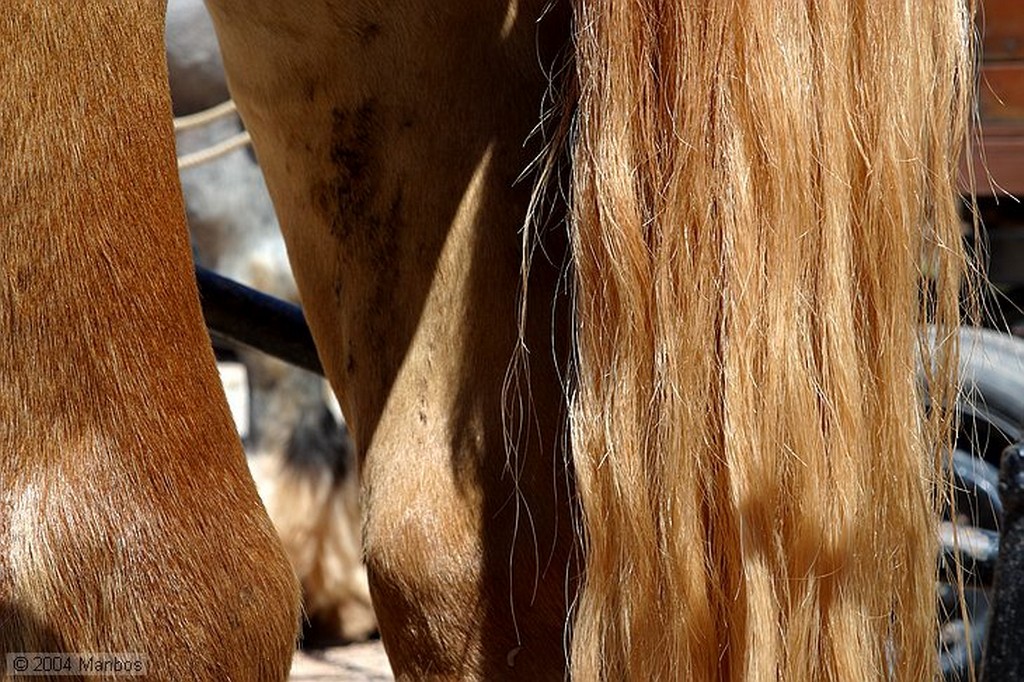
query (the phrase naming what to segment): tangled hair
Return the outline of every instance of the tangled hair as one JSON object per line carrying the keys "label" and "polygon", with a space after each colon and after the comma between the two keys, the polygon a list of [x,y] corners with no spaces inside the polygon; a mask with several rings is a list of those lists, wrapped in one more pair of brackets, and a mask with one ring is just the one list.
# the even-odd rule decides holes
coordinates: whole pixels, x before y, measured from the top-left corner
{"label": "tangled hair", "polygon": [[[964,0],[634,0],[575,0],[578,102],[574,129],[571,231],[576,301],[576,380],[572,396],[571,429],[586,569],[574,616],[571,662],[574,679],[805,680],[926,680],[936,676],[936,511],[942,496],[940,461],[950,420],[959,290],[966,270],[957,209],[956,174],[972,89],[971,10]],[[915,376],[919,364],[927,367],[931,410],[926,416]],[[920,363],[927,321],[939,330],[928,361]]]}

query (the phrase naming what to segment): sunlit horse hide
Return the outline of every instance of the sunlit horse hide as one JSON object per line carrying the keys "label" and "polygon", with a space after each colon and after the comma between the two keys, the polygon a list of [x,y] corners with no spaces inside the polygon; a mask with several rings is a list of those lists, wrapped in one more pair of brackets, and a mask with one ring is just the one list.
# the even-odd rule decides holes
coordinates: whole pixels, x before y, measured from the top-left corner
{"label": "sunlit horse hide", "polygon": [[16,2],[0,10],[0,178],[0,254],[0,444],[3,505],[0,574],[3,613],[0,641],[5,652],[133,652],[147,655],[155,679],[280,679],[287,674],[299,613],[297,583],[253,487],[219,383],[197,300],[178,181],[164,59],[162,4],[146,2],[79,4]]}
{"label": "sunlit horse hide", "polygon": [[[364,511],[363,545],[383,640],[397,676],[450,678],[597,679],[778,680],[923,680],[935,675],[935,535],[939,452],[951,397],[950,343],[925,361],[932,410],[923,416],[914,377],[924,319],[947,331],[956,323],[963,262],[953,183],[971,89],[969,9],[956,2],[707,2],[368,2],[216,0],[210,3],[233,91],[267,177],[312,330],[359,450]],[[3,212],[14,224],[1,234],[0,441],[4,449],[4,604],[19,627],[3,629],[7,648],[148,651],[158,678],[263,679],[284,674],[297,620],[295,588],[231,434],[189,277],[188,252],[174,170],[158,11],[141,1],[48,5],[18,0],[5,6],[0,27]]]}

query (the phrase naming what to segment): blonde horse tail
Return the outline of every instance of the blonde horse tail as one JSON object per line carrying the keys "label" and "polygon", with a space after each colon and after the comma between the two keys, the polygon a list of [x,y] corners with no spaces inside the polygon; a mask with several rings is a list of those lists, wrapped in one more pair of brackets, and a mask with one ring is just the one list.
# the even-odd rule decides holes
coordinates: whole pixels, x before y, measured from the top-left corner
{"label": "blonde horse tail", "polygon": [[[583,582],[574,612],[571,660],[575,680],[927,680],[936,676],[936,515],[942,489],[940,460],[950,421],[959,291],[966,273],[956,201],[957,169],[973,84],[971,10],[964,0],[741,0],[726,2],[575,0],[578,101],[573,134],[572,235],[577,351],[570,423],[584,560]],[[932,410],[925,414],[915,371],[923,363]],[[926,325],[937,327],[938,344],[928,349]]]}

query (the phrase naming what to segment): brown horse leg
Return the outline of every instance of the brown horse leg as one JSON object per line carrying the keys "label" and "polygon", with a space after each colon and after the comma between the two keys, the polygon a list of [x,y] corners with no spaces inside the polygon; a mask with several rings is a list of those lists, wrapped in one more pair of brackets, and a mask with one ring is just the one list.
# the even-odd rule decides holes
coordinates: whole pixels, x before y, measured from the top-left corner
{"label": "brown horse leg", "polygon": [[145,656],[151,680],[268,680],[286,677],[298,622],[296,582],[252,486],[218,381],[192,278],[180,191],[177,184],[164,59],[162,4],[140,0],[44,3],[16,0],[0,10],[0,275],[0,647],[3,651],[126,652]]}
{"label": "brown horse leg", "polygon": [[[538,150],[523,145],[538,120],[547,80],[540,66],[553,52],[536,33],[543,2],[289,2],[218,0],[211,4],[233,95],[251,133],[281,220],[302,298],[324,363],[360,451],[365,521],[364,544],[381,632],[396,674],[411,677],[559,679],[564,675],[567,601],[574,589],[569,560],[573,546],[561,431],[566,409],[553,358],[552,338],[566,339],[564,326],[555,334],[552,306],[565,245],[548,243],[552,264],[538,257],[529,290],[531,316],[525,328],[533,390],[509,391],[516,410],[503,422],[503,385],[517,342],[521,234],[532,183],[515,181]],[[551,17],[543,24],[567,41],[565,17]],[[514,454],[506,453],[505,428],[517,442]]]}

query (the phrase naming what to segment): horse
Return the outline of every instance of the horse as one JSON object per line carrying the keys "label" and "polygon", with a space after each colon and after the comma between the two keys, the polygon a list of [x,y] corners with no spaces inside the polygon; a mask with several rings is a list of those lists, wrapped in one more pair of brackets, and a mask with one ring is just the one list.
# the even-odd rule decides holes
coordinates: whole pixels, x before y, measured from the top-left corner
{"label": "horse", "polygon": [[[363,505],[363,549],[383,643],[398,678],[794,680],[919,680],[935,677],[935,519],[948,491],[940,466],[951,420],[960,289],[969,273],[957,214],[956,173],[972,96],[972,6],[963,2],[659,2],[512,0],[444,3],[209,0],[232,92],[267,178],[311,329],[358,449]],[[222,397],[194,286],[175,165],[162,37],[162,3],[127,0],[49,4],[15,0],[0,11],[0,200],[6,224],[0,235],[0,420],[4,651],[126,651],[144,654],[153,679],[283,679],[299,623],[298,586],[252,485]],[[922,353],[926,387],[914,379]]]}
{"label": "horse", "polygon": [[[362,641],[377,631],[361,551],[356,456],[326,380],[268,354],[215,337],[218,359],[242,363],[226,369],[242,374],[240,395],[249,399],[232,407],[257,489],[300,582],[304,616],[301,645],[311,648],[332,643]],[[269,295],[297,303],[298,296],[269,194],[254,156],[244,148],[218,157],[208,151],[228,148],[245,133],[228,97],[226,81],[211,20],[201,0],[170,0],[167,5],[166,34],[168,66],[180,174],[195,263]],[[202,295],[208,328],[218,324],[209,311],[211,296]]]}

